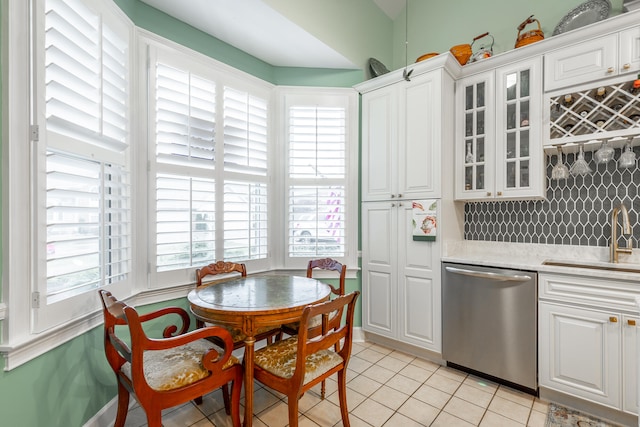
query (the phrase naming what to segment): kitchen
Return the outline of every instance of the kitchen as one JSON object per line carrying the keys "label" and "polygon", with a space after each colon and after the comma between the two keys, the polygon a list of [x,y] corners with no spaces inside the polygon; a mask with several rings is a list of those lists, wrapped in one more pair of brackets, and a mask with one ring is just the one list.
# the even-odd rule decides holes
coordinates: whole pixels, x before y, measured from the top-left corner
{"label": "kitchen", "polygon": [[[493,230],[492,232],[496,234],[495,225],[493,229],[486,223],[494,223],[493,217],[497,210],[501,213],[495,215],[503,220],[505,229],[509,229],[511,224],[519,224],[519,214],[515,212],[513,217],[509,215],[505,215],[505,212],[512,212],[512,209],[522,209],[522,215],[524,219],[529,212],[531,216],[539,219],[536,227],[541,227],[544,231],[544,224],[549,224],[550,218],[541,218],[543,212],[548,212],[550,207],[559,206],[564,206],[561,200],[549,201],[549,206],[541,205],[545,202],[523,202],[519,201],[507,202],[493,202],[474,204],[467,204],[465,208],[470,211],[457,211],[458,219],[461,224],[468,222],[470,227],[468,232],[465,228],[464,237],[468,240],[460,246],[468,246],[460,248],[459,254],[463,254],[458,257],[453,255],[453,251],[454,247],[452,247],[450,260],[464,260],[474,258],[463,256],[466,251],[473,249],[474,243],[490,240],[501,241],[500,239],[505,236],[515,236],[514,242],[519,242],[521,237],[523,243],[546,243],[549,244],[552,238],[555,245],[557,236],[545,231],[538,233],[535,228],[533,232],[529,231],[513,232],[505,231],[503,235],[491,234],[486,230]],[[475,35],[484,30],[484,23],[475,23],[483,29],[475,27],[463,30],[461,29],[456,29],[455,42],[450,34],[446,37],[440,35],[443,39],[442,44],[446,46],[438,49],[434,46],[433,50],[439,50],[444,51],[453,44],[467,40],[471,40]],[[498,46],[502,47],[501,51],[506,51],[511,49],[516,32],[514,23],[510,23],[507,27],[507,24],[502,32],[503,37],[499,36],[500,30],[496,28],[496,38],[500,43],[496,43],[496,52],[498,52]],[[550,34],[554,25],[573,5],[563,5],[562,10],[557,11],[556,15],[546,17],[542,11],[535,15],[544,23],[545,33]],[[597,244],[591,246],[598,246],[597,253],[594,259],[600,257],[600,247],[604,247],[607,243],[603,240],[605,233],[602,229],[605,227],[609,220],[608,216],[609,212],[604,213],[606,219],[602,218],[602,214],[597,215],[597,220],[600,224],[600,233],[597,238]],[[388,64],[395,63],[394,69],[400,69],[400,74],[403,74],[401,69],[404,64],[404,49],[397,49],[398,53],[394,49],[394,58],[381,56]],[[87,348],[94,349],[95,354],[95,358],[101,357],[98,346],[95,341],[95,337],[89,335],[84,338]],[[410,55],[411,58],[419,56],[426,49],[418,43],[411,42],[410,47],[416,53]],[[560,41],[557,46],[551,37],[544,46],[550,46],[559,47]],[[486,255],[485,246],[480,244],[477,251],[482,253],[483,257]],[[571,237],[566,234],[562,234],[564,239],[560,243],[571,242]],[[522,20],[521,11],[517,11],[517,19],[514,20],[515,25]],[[565,159],[568,163],[572,163],[574,153],[569,153],[570,158]],[[504,253],[495,254],[497,259],[504,260]],[[565,36],[570,38],[571,43],[578,41],[576,37],[569,35]],[[489,13],[491,8],[487,7],[477,13]],[[469,65],[479,70],[484,66],[481,62],[477,66]],[[556,158],[552,156],[550,164],[555,164]],[[590,234],[583,237],[589,239],[596,235]],[[516,52],[515,55],[527,56],[524,53]],[[584,221],[581,219],[582,224],[590,222],[590,218]],[[398,34],[399,38],[403,39],[405,34]],[[55,365],[55,362],[44,362],[45,366],[50,363]],[[13,377],[17,376],[24,375],[19,373],[14,373]],[[427,68],[432,67],[426,63],[422,65]],[[617,177],[617,173],[612,171],[611,175]],[[633,208],[631,215],[633,218],[633,213],[638,210]],[[525,52],[530,52],[535,49],[532,47]],[[510,256],[514,252],[510,251],[506,253]],[[464,34],[463,31],[469,31],[470,34]],[[441,230],[446,237],[446,230]],[[634,232],[637,232],[637,227],[634,227]],[[613,186],[618,186],[617,181]],[[500,245],[503,249],[507,246]],[[589,230],[585,224],[585,230]],[[543,256],[552,257],[549,254]],[[51,357],[55,357],[53,351]],[[543,242],[542,238],[548,239]],[[574,203],[578,204],[581,202],[577,201]],[[475,18],[481,21],[482,18]],[[453,131],[453,124],[450,130]],[[441,59],[435,59],[434,61],[438,61]],[[357,82],[365,79],[361,78]],[[530,237],[531,242],[527,241]],[[567,257],[563,254],[562,258]],[[589,151],[587,156],[590,156]],[[454,192],[452,187],[451,192]],[[462,232],[462,227],[459,231]],[[495,60],[500,59],[496,57]],[[553,190],[558,192],[559,190]]]}

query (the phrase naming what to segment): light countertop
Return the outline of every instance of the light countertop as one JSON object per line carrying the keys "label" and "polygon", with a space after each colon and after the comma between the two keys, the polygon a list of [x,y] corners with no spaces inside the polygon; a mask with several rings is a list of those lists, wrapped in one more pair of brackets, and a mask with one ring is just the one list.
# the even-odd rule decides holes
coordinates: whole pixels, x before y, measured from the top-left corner
{"label": "light countertop", "polygon": [[[555,273],[579,275],[584,275],[609,279],[637,281],[640,286],[640,249],[635,248],[632,254],[619,254],[619,264],[613,264],[609,262],[609,247],[593,247],[502,242],[476,241],[465,241],[448,243],[442,261],[514,269],[534,271],[541,273]],[[542,264],[548,260],[559,261],[567,263],[585,264],[589,268],[548,265]],[[638,271],[619,271],[625,268]]]}

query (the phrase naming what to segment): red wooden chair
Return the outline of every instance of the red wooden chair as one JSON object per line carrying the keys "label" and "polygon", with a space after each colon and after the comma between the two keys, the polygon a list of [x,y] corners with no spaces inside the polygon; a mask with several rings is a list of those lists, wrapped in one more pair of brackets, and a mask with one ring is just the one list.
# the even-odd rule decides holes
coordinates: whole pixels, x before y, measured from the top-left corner
{"label": "red wooden chair", "polygon": [[[239,406],[243,372],[241,363],[232,355],[233,347],[231,335],[224,328],[210,327],[188,332],[190,321],[188,313],[180,307],[168,307],[149,313],[140,315],[135,309],[116,299],[110,292],[99,290],[104,316],[104,344],[107,361],[116,375],[118,387],[118,405],[115,427],[124,427],[128,411],[129,397],[132,393],[146,414],[149,427],[161,427],[161,410],[198,399],[205,394],[232,382],[230,413],[234,427],[240,427]],[[143,322],[167,317],[175,319],[178,315],[182,325],[169,324],[165,328],[161,339],[149,338],[143,329]],[[130,338],[130,346],[116,332],[119,325],[128,326]],[[223,349],[207,339],[216,337]]]}
{"label": "red wooden chair", "polygon": [[[276,342],[256,351],[254,374],[255,379],[275,390],[286,395],[288,400],[289,427],[298,427],[298,400],[307,391],[333,374],[338,373],[338,392],[343,426],[350,427],[346,397],[346,370],[351,352],[352,343],[354,308],[359,292],[355,291],[347,295],[338,297],[331,301],[305,307],[297,335]],[[313,338],[309,335],[311,320],[319,316],[322,320],[321,333]],[[329,327],[329,317],[336,312],[341,319],[345,308],[347,309],[345,324],[341,326]]]}

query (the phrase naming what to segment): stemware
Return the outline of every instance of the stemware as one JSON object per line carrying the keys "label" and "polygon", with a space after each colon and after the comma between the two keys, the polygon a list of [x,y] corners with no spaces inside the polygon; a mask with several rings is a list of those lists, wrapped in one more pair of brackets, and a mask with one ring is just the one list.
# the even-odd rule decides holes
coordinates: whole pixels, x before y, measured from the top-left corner
{"label": "stemware", "polygon": [[632,138],[630,138],[628,143],[626,144],[624,149],[618,161],[619,168],[629,168],[635,166],[636,160],[636,155],[633,151],[631,146],[631,142]]}
{"label": "stemware", "polygon": [[557,157],[558,159],[556,165],[552,169],[552,173],[551,177],[555,180],[566,179],[569,177],[569,170],[565,164],[563,163],[561,146],[557,146]]}
{"label": "stemware", "polygon": [[573,164],[570,169],[570,173],[575,176],[580,175],[585,175],[591,173],[592,169],[589,167],[588,163],[584,158],[584,154],[583,143],[580,143],[579,147],[579,153],[576,160]]}
{"label": "stemware", "polygon": [[603,139],[601,147],[594,153],[594,157],[596,164],[605,164],[613,159],[615,150],[608,145],[608,139]]}

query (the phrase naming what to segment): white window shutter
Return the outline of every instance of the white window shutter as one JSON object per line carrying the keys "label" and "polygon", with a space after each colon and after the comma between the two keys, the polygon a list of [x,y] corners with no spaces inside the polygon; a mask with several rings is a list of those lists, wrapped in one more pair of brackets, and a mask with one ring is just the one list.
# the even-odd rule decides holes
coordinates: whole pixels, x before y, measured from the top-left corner
{"label": "white window shutter", "polygon": [[289,106],[288,111],[288,223],[288,257],[313,257],[326,256],[339,258],[345,256],[345,230],[346,218],[345,214],[346,170],[346,107],[339,107],[301,104]]}

